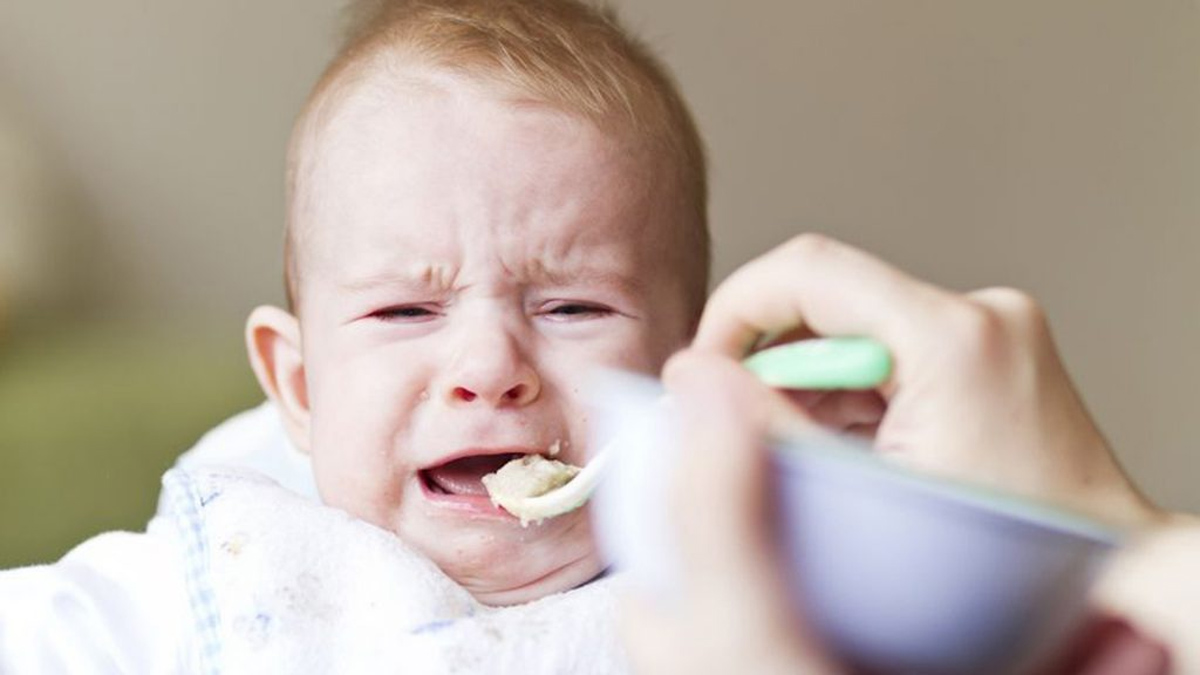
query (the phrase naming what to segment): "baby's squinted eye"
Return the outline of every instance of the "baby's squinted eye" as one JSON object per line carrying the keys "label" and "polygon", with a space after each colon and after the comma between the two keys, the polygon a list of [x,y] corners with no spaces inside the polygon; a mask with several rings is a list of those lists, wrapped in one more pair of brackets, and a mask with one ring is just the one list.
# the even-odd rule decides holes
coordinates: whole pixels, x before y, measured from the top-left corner
{"label": "baby's squinted eye", "polygon": [[369,316],[372,318],[384,321],[390,321],[409,322],[427,320],[431,318],[436,317],[438,313],[427,307],[416,305],[405,305],[386,308],[372,312]]}
{"label": "baby's squinted eye", "polygon": [[544,310],[543,314],[556,319],[569,320],[605,316],[615,313],[611,308],[597,304],[577,302],[565,302],[560,304],[553,305]]}
{"label": "baby's squinted eye", "polygon": [[566,315],[571,315],[589,313],[598,311],[598,308],[579,304],[573,304],[569,305],[565,305],[555,308],[551,313]]}

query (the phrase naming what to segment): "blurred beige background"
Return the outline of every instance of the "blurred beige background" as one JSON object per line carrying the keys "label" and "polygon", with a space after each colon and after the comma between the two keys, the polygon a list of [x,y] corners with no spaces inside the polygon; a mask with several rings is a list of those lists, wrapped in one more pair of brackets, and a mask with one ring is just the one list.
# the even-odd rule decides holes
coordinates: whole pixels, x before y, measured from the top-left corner
{"label": "blurred beige background", "polygon": [[[1200,11],[1186,0],[909,0],[744,1],[624,0],[616,5],[675,69],[711,148],[717,277],[797,231],[818,230],[855,242],[932,281],[962,289],[999,284],[1028,288],[1046,304],[1070,368],[1124,461],[1153,497],[1170,506],[1200,509],[1200,398],[1193,390],[1200,372]],[[259,398],[240,350],[241,319],[253,304],[281,299],[282,152],[292,116],[335,45],[339,3],[332,0],[160,1],[8,0],[0,5],[0,566],[51,559],[87,534],[111,527],[139,528],[153,508],[159,474],[204,429]]]}

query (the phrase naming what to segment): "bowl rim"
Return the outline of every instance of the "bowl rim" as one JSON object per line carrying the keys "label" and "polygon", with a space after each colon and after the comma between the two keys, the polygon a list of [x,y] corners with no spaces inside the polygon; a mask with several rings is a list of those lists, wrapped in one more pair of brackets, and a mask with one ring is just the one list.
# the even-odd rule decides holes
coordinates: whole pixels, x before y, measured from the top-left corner
{"label": "bowl rim", "polygon": [[924,474],[881,458],[868,444],[830,432],[814,432],[807,434],[778,439],[772,445],[772,455],[783,469],[793,472],[803,471],[801,464],[810,460],[822,463],[839,465],[863,476],[886,481],[902,488],[944,500],[969,509],[1088,539],[1112,547],[1120,546],[1128,535],[1122,528],[1047,502],[986,486],[946,477]]}

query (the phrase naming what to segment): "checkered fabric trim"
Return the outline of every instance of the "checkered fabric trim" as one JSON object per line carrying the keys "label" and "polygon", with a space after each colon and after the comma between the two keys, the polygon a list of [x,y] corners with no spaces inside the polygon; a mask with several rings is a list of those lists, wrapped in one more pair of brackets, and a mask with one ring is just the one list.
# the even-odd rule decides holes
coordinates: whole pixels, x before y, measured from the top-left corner
{"label": "checkered fabric trim", "polygon": [[220,616],[215,594],[210,583],[207,541],[200,509],[217,494],[205,495],[191,475],[181,470],[171,470],[164,475],[163,483],[175,524],[183,541],[186,585],[192,611],[197,642],[198,674],[203,675],[220,675]]}

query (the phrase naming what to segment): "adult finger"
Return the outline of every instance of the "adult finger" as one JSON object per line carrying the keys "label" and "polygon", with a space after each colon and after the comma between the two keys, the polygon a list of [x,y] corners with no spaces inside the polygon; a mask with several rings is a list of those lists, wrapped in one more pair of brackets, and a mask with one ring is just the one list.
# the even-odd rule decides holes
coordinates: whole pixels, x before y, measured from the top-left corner
{"label": "adult finger", "polygon": [[740,594],[741,579],[749,569],[757,576],[773,574],[763,569],[767,553],[773,553],[770,534],[770,513],[768,507],[768,456],[764,448],[772,422],[771,408],[788,404],[731,360],[690,350],[675,355],[664,370],[664,382],[680,414],[680,442],[687,460],[679,468],[672,494],[683,556],[688,561],[690,585],[708,594],[717,593]]}
{"label": "adult finger", "polygon": [[921,322],[949,304],[954,296],[904,273],[865,252],[822,235],[803,234],[740,268],[715,290],[707,305],[693,345],[698,349],[714,351],[737,358],[742,356],[763,336],[771,336],[804,325],[821,335],[862,335],[877,338],[893,349],[905,352],[914,347],[929,344],[929,330]]}
{"label": "adult finger", "polygon": [[1040,671],[1046,675],[1166,675],[1171,671],[1171,656],[1161,644],[1142,635],[1127,622],[1117,617],[1098,615],[1092,619],[1065,653]]}
{"label": "adult finger", "polygon": [[828,392],[805,409],[814,422],[825,428],[840,432],[878,427],[887,411],[887,404],[882,395],[872,390],[865,391],[836,391]]}
{"label": "adult finger", "polygon": [[716,653],[736,654],[755,663],[754,672],[832,672],[833,668],[796,613],[782,572],[772,509],[770,456],[767,447],[770,432],[785,417],[795,433],[799,426],[808,426],[780,394],[764,386],[735,362],[722,356],[689,350],[674,356],[664,371],[664,381],[680,415],[680,440],[686,453],[671,494],[679,550],[683,565],[683,596],[694,633],[708,640]]}

